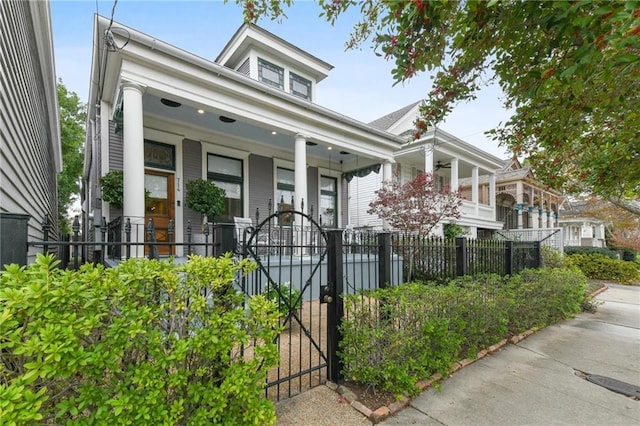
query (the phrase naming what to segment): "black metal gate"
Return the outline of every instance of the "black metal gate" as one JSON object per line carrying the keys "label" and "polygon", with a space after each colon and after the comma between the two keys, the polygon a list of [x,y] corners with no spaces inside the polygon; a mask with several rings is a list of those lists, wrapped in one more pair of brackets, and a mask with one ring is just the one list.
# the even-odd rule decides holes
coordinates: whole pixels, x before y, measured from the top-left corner
{"label": "black metal gate", "polygon": [[338,336],[336,312],[337,304],[342,305],[337,296],[337,279],[331,279],[330,274],[336,272],[329,255],[330,242],[338,239],[323,230],[317,222],[310,216],[298,211],[280,211],[273,214],[256,226],[249,226],[237,230],[238,248],[242,255],[257,262],[259,268],[242,281],[242,289],[247,295],[264,294],[278,305],[284,330],[276,339],[280,355],[280,365],[268,372],[267,396],[275,401],[293,396],[322,383],[328,379],[337,380],[339,372],[336,350]]}

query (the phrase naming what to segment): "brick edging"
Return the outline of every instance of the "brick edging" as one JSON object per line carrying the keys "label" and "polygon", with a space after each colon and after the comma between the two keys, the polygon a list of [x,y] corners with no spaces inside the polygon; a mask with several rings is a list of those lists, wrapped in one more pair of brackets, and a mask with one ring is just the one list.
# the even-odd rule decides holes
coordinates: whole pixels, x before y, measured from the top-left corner
{"label": "brick edging", "polygon": [[[337,392],[349,402],[351,406],[365,416],[375,424],[396,413],[407,406],[411,402],[411,398],[405,395],[399,400],[392,403],[388,406],[382,406],[373,411],[361,403],[357,399],[357,395],[344,386],[327,381],[326,385],[333,390]],[[450,375],[486,356],[500,350],[509,343],[516,344],[538,331],[540,328],[534,327],[526,331],[508,339],[504,339],[486,349],[479,351],[475,359],[470,359],[466,358],[458,361],[453,364],[449,374]],[[443,379],[438,372],[428,379],[420,380],[416,384],[421,392]],[[594,297],[608,289],[606,284],[591,294],[590,297]]]}
{"label": "brick edging", "polygon": [[[357,396],[345,386],[336,384],[331,382],[327,382],[327,386],[337,392],[349,402],[351,406],[365,416],[375,424],[396,413],[407,406],[411,402],[411,398],[405,395],[399,400],[392,403],[388,406],[381,406],[374,411],[357,401]],[[475,359],[465,358],[454,363],[448,375],[450,375],[484,357],[501,349],[509,343],[516,343],[536,332],[539,328],[533,328],[509,339],[504,339],[486,349],[479,351]],[[418,381],[416,385],[421,392],[443,379],[442,374],[436,373],[429,378]]]}

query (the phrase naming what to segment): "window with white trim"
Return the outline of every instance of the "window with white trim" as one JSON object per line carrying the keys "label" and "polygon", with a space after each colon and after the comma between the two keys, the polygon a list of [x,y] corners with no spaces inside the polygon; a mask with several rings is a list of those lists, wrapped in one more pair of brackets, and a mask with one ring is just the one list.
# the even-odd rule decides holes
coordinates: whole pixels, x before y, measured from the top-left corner
{"label": "window with white trim", "polygon": [[337,179],[332,177],[325,176],[321,176],[320,213],[320,219],[322,227],[336,228],[338,223],[337,218]]}
{"label": "window with white trim", "polygon": [[233,222],[233,217],[243,217],[243,161],[238,159],[212,154],[208,154],[207,175],[207,179],[213,182],[219,187],[225,190],[226,194],[225,209],[221,215],[216,219],[220,222],[227,223]]}
{"label": "window with white trim", "polygon": [[312,85],[311,81],[300,76],[290,71],[289,76],[290,92],[295,95],[303,98],[311,101],[311,91]]}
{"label": "window with white trim", "polygon": [[258,77],[259,81],[280,89],[284,91],[284,69],[278,66],[260,58],[258,58]]}

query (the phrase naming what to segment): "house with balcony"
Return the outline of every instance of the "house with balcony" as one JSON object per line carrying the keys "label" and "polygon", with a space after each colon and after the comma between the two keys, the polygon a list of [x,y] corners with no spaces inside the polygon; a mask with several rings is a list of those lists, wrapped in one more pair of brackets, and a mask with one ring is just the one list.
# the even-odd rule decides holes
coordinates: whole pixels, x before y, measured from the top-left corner
{"label": "house with balcony", "polygon": [[[85,160],[83,206],[85,232],[104,217],[107,223],[121,217],[132,226],[131,242],[142,242],[145,237],[144,224],[154,219],[157,241],[165,240],[168,226],[173,226],[173,241],[184,241],[189,227],[199,228],[203,217],[185,206],[186,183],[196,178],[209,179],[226,190],[226,209],[216,221],[233,223],[235,217],[256,222],[278,209],[303,209],[326,227],[345,227],[348,223],[347,178],[384,164],[389,179],[395,155],[406,139],[316,105],[314,94],[332,69],[331,65],[255,25],[242,24],[215,60],[202,58],[144,33],[97,15],[95,21]],[[122,170],[124,179],[122,208],[116,208],[101,200],[99,178],[113,170]],[[171,254],[183,255],[182,247],[170,247]]]}
{"label": "house with balcony", "polygon": [[[428,130],[420,139],[406,143],[394,153],[394,168],[398,178],[405,182],[415,178],[418,173],[426,171],[434,174],[439,185],[459,189],[463,200],[460,219],[455,222],[463,227],[469,237],[492,237],[498,230],[539,229],[557,228],[558,213],[564,199],[560,192],[547,188],[536,180],[530,167],[521,164],[516,157],[505,161],[488,153],[440,129],[434,128]],[[366,213],[369,204],[375,197],[374,191],[382,185],[383,175],[374,171],[371,175],[355,179],[349,184],[350,222],[356,228],[382,228],[382,221]],[[419,113],[419,101],[371,122],[372,126],[410,139],[415,131],[413,124]],[[519,236],[525,239],[539,239],[537,234]]]}
{"label": "house with balcony", "polygon": [[[460,188],[463,200],[460,218],[455,222],[464,229],[466,235],[472,237],[490,237],[493,232],[503,228],[503,224],[496,219],[496,170],[502,166],[502,160],[438,128],[429,129],[419,140],[411,141],[414,130],[414,121],[419,113],[419,101],[400,109],[371,122],[370,126],[398,135],[406,141],[393,155],[393,165],[387,166],[393,169],[393,175],[402,182],[408,182],[422,172],[428,172],[434,174],[438,187]],[[380,170],[373,170],[370,175],[353,178],[348,185],[349,211],[349,222],[355,229],[382,228],[382,220],[367,213],[369,204],[375,197],[375,192],[386,178]],[[442,226],[436,232],[442,234]]]}
{"label": "house with balcony", "polygon": [[0,155],[2,159],[0,170],[0,270],[5,263],[31,263],[41,248],[30,247],[27,252],[16,247],[26,247],[26,241],[42,240],[44,235],[41,224],[45,217],[49,217],[49,240],[57,240],[58,207],[56,174],[62,170],[62,159],[50,8],[49,2],[39,2],[5,1],[0,3],[0,79],[2,83],[2,94],[0,98]]}

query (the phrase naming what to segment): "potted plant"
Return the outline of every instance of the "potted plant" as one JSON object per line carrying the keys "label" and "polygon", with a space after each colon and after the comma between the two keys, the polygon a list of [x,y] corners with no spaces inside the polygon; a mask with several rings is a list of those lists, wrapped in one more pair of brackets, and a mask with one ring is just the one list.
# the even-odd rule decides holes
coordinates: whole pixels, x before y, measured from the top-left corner
{"label": "potted plant", "polygon": [[195,179],[186,183],[186,193],[185,202],[187,207],[202,214],[210,222],[214,222],[215,218],[221,214],[225,208],[226,193],[224,189],[220,188],[210,181],[203,179]]}

